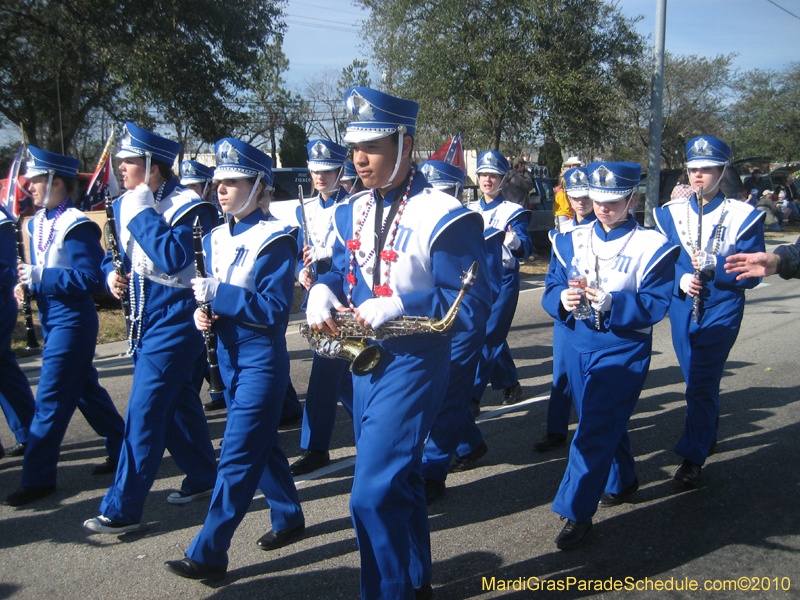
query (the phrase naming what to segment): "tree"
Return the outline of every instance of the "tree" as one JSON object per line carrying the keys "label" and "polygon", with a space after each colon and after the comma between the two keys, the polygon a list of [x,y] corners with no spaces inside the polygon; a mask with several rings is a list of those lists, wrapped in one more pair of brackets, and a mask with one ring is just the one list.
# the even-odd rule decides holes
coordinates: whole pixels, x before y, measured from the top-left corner
{"label": "tree", "polygon": [[[683,165],[686,159],[685,146],[690,139],[703,134],[725,138],[726,113],[735,79],[735,72],[732,66],[735,55],[719,55],[713,58],[677,55],[665,53],[661,158],[667,168],[675,168]],[[627,104],[626,112],[630,121],[636,125],[637,144],[644,156],[649,142],[649,119],[650,113],[649,94]]]}
{"label": "tree", "polygon": [[282,32],[281,12],[277,0],[231,0],[221,3],[211,0],[71,0],[44,2],[38,0],[18,0],[0,5],[0,114],[13,123],[22,123],[32,143],[54,151],[73,151],[73,139],[95,109],[104,109],[117,120],[136,116],[146,125],[162,119],[209,142],[230,131],[238,115],[226,104],[243,86],[258,49]]}
{"label": "tree", "polygon": [[800,160],[800,141],[797,134],[800,127],[800,62],[791,64],[785,72],[758,70],[751,71],[745,74],[738,83],[737,88],[741,94],[739,100],[730,107],[730,120],[732,127],[729,139],[733,145],[738,158],[755,155],[769,156],[777,160],[787,162]]}
{"label": "tree", "polygon": [[284,128],[284,132],[280,142],[280,149],[279,151],[282,167],[306,167],[308,158],[306,146],[308,142],[308,138],[303,127],[297,123],[288,123]]}
{"label": "tree", "polygon": [[498,149],[508,130],[519,140],[523,131],[531,138],[539,134],[551,134],[567,145],[597,143],[616,122],[608,100],[614,87],[638,84],[634,61],[643,50],[641,37],[632,29],[632,21],[622,16],[616,7],[602,0],[465,0],[457,3],[444,0],[358,0],[373,10],[363,32],[370,41],[374,60],[383,69],[386,90],[421,102],[419,132],[431,132],[440,139],[459,130],[470,145]]}
{"label": "tree", "polygon": [[245,120],[235,135],[253,145],[260,147],[267,142],[273,161],[277,160],[278,145],[276,140],[277,132],[289,123],[297,122],[305,111],[305,103],[299,96],[286,89],[286,83],[282,75],[288,70],[289,62],[282,50],[281,43],[280,39],[260,53],[247,85],[248,92],[244,95],[239,103]]}
{"label": "tree", "polygon": [[370,87],[372,83],[366,68],[369,63],[355,58],[352,63],[343,69],[338,76],[335,70],[331,68],[327,68],[310,79],[306,80],[306,89],[305,93],[309,103],[306,120],[309,133],[341,144],[348,118],[343,98],[345,91],[351,87],[357,86]]}

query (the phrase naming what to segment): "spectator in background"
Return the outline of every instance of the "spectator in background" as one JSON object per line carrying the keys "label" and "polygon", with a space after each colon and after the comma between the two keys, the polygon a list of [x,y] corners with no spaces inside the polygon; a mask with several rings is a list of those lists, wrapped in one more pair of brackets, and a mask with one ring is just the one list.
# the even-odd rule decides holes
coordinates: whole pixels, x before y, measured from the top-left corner
{"label": "spectator in background", "polygon": [[761,195],[765,190],[769,189],[769,182],[762,178],[762,173],[760,169],[756,168],[752,170],[751,175],[744,180],[744,186],[747,190],[758,189]]}
{"label": "spectator in background", "polygon": [[507,173],[501,186],[501,191],[505,199],[527,208],[526,201],[528,194],[533,188],[534,183],[531,176],[526,169],[526,163],[524,159],[520,158],[514,158],[512,162],[512,168]]}
{"label": "spectator in background", "polygon": [[751,189],[747,198],[745,201],[755,207],[758,202],[760,194],[758,189],[754,188]]}
{"label": "spectator in background", "polygon": [[773,196],[772,190],[767,189],[762,194],[756,205],[756,209],[766,212],[766,216],[764,224],[764,231],[779,232],[784,230],[783,222],[784,216],[781,210],[772,200]]}
{"label": "spectator in background", "polygon": [[573,212],[566,193],[566,183],[564,179],[564,175],[566,171],[574,167],[581,167],[586,166],[576,155],[567,159],[562,165],[558,185],[555,190],[555,194],[553,208],[556,230],[560,232],[561,226],[573,218]]}
{"label": "spectator in background", "polygon": [[671,193],[670,198],[672,200],[689,199],[692,194],[692,189],[688,182],[688,176],[686,171],[684,170],[681,174],[676,184]]}

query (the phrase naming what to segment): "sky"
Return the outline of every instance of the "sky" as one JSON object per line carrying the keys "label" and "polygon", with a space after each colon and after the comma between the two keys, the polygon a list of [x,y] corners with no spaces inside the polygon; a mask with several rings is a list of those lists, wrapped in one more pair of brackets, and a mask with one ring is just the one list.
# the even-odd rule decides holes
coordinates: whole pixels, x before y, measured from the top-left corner
{"label": "sky", "polygon": [[[742,71],[760,69],[784,70],[792,61],[800,61],[800,0],[667,0],[665,49],[674,54],[705,56],[711,58],[719,54],[738,53],[734,65]],[[289,0],[285,11],[288,28],[283,48],[291,64],[285,78],[290,87],[302,93],[305,80],[319,74],[327,67],[340,71],[354,60],[368,58],[367,50],[361,47],[360,22],[368,14],[347,0]],[[649,38],[648,47],[653,48],[657,0],[620,0],[617,5],[627,17],[644,16],[636,25],[637,31]]]}

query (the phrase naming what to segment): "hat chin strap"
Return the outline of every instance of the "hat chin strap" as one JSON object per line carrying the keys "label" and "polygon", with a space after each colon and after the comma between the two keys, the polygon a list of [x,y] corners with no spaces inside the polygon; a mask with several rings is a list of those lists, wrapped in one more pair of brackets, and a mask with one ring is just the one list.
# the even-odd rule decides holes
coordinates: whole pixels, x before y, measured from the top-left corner
{"label": "hat chin strap", "polygon": [[204,199],[208,188],[209,182],[209,180],[205,180],[202,193],[201,195],[201,199]]}
{"label": "hat chin strap", "polygon": [[[704,189],[704,195],[713,192],[715,195],[721,184],[722,178],[723,180],[728,165],[725,164],[719,177],[713,186],[710,187],[708,191]],[[698,189],[697,191],[692,184],[692,189],[697,195]]]}
{"label": "hat chin strap", "polygon": [[320,194],[333,194],[340,186],[340,182],[344,172],[344,165],[342,165],[339,170],[339,173],[336,179],[330,189],[326,190],[319,190]]}
{"label": "hat chin strap", "polygon": [[150,152],[145,152],[145,169],[144,184],[149,186],[150,176],[151,163],[152,153]]}
{"label": "hat chin strap", "polygon": [[247,200],[242,207],[235,211],[228,213],[233,216],[237,216],[245,210],[249,206],[252,201],[256,189],[264,174],[263,172],[259,172],[254,183]]}
{"label": "hat chin strap", "polygon": [[48,172],[48,179],[47,184],[46,191],[43,203],[43,208],[47,209],[47,205],[49,201],[51,193],[52,188],[52,184],[55,172],[54,170],[50,169]]}
{"label": "hat chin strap", "polygon": [[405,133],[406,129],[403,125],[398,128],[398,149],[397,158],[395,164],[394,169],[388,181],[385,185],[381,186],[381,189],[384,189],[391,185],[394,179],[397,174],[400,164],[402,156],[403,148],[403,137]]}

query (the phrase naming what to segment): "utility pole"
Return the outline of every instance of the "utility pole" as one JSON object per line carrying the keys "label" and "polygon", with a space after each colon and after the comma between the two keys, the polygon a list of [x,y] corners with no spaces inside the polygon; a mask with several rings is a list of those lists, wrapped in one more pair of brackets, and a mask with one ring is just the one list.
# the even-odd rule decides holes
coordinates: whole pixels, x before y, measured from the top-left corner
{"label": "utility pole", "polygon": [[655,42],[651,94],[651,114],[649,128],[649,140],[645,215],[645,228],[655,228],[653,213],[654,208],[659,206],[661,154],[664,63],[666,9],[667,0],[656,0]]}

